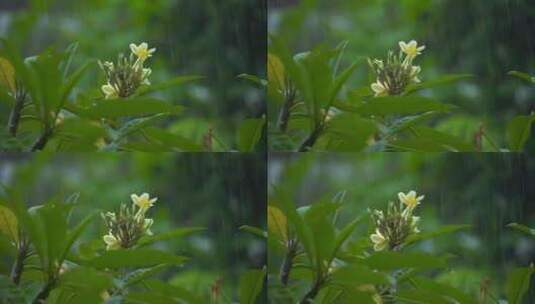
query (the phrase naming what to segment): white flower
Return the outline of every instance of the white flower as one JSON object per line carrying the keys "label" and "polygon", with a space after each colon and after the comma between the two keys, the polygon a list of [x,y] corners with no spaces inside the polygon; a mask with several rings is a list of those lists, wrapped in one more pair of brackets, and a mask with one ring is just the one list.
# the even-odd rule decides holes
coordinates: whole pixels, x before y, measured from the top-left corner
{"label": "white flower", "polygon": [[120,248],[120,243],[118,239],[113,235],[112,234],[110,230],[109,234],[103,236],[103,239],[107,246],[106,245],[106,250],[115,250]]}
{"label": "white flower", "polygon": [[117,98],[118,96],[118,92],[119,90],[114,86],[109,83],[107,84],[102,86],[101,89],[105,96],[105,99],[110,99]]}
{"label": "white flower", "polygon": [[152,55],[156,50],[156,48],[154,48],[148,49],[148,46],[146,42],[144,42],[137,46],[133,43],[129,45],[132,52],[132,53],[136,55],[141,62],[143,62],[148,58],[152,56]]}
{"label": "white flower", "polygon": [[377,96],[384,96],[388,94],[386,86],[378,80],[375,83],[371,84],[371,88],[374,92],[376,97]]}
{"label": "white flower", "polygon": [[399,192],[398,195],[399,200],[409,208],[414,209],[417,205],[421,204],[419,203],[426,197],[423,195],[419,196],[418,197],[416,192],[415,191],[411,191],[406,194],[402,193],[404,192]]}
{"label": "white flower", "polygon": [[408,58],[413,59],[422,52],[425,48],[423,45],[418,47],[418,43],[414,40],[412,40],[408,43],[403,42],[405,41],[400,41],[399,44],[401,50],[406,54]]}
{"label": "white flower", "polygon": [[371,240],[374,245],[373,247],[375,251],[381,251],[385,249],[388,243],[386,239],[381,233],[378,228],[377,230],[376,228],[375,234],[372,234],[370,237]]}
{"label": "white flower", "polygon": [[145,211],[152,207],[153,205],[157,200],[157,198],[154,198],[150,199],[150,197],[148,193],[143,193],[143,194],[139,196],[135,194],[131,194],[131,198],[132,202],[140,208],[140,210],[144,210]]}

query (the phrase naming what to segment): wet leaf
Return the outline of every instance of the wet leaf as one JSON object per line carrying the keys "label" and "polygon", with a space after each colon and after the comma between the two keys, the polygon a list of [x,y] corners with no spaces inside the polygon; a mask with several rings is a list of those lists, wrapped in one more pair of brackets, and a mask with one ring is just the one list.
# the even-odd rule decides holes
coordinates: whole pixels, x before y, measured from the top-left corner
{"label": "wet leaf", "polygon": [[535,237],[535,229],[530,228],[524,225],[523,225],[516,223],[511,223],[506,226],[515,229],[524,233],[528,235],[533,236]]}
{"label": "wet leaf", "polygon": [[119,250],[105,251],[102,255],[85,262],[88,264],[98,269],[111,268],[115,269],[127,267],[151,267],[160,264],[182,265],[188,258],[172,254],[167,252],[154,249],[142,248],[138,249]]}
{"label": "wet leaf", "polygon": [[533,77],[530,75],[526,73],[517,71],[511,71],[507,73],[509,74],[507,75],[513,76],[520,79],[532,84],[534,84],[535,82],[535,77]]}
{"label": "wet leaf", "polygon": [[288,224],[287,219],[283,212],[278,208],[274,206],[268,206],[268,220],[267,218],[268,223],[268,227],[269,233],[273,235],[276,238],[280,240],[285,243],[288,241]]}
{"label": "wet leaf", "polygon": [[252,226],[247,225],[243,225],[239,227],[240,230],[245,231],[254,235],[258,236],[262,238],[267,238],[267,232],[259,228]]}
{"label": "wet leaf", "polygon": [[18,230],[18,221],[16,215],[8,208],[4,206],[0,206],[0,231],[13,241],[18,244],[18,237],[19,239]]}
{"label": "wet leaf", "polygon": [[404,268],[428,269],[437,268],[443,268],[447,265],[445,259],[434,255],[422,253],[414,253],[387,251],[377,252],[364,259],[362,263],[373,269],[387,271]]}
{"label": "wet leaf", "polygon": [[8,89],[14,94],[16,91],[15,74],[15,70],[13,66],[10,61],[5,58],[0,57],[0,83]]}
{"label": "wet leaf", "polygon": [[529,267],[517,268],[511,271],[508,277],[506,284],[506,291],[508,302],[508,304],[522,304],[524,295],[528,289],[530,285],[531,276],[535,271],[533,264]]}
{"label": "wet leaf", "polygon": [[535,119],[535,115],[525,116],[523,115],[514,117],[507,125],[507,138],[509,146],[512,151],[520,151],[523,149],[526,142],[530,136],[531,132],[532,124]]}
{"label": "wet leaf", "polygon": [[237,141],[238,149],[243,152],[252,152],[255,148],[262,136],[262,132],[265,122],[265,118],[259,118],[257,119],[247,119],[240,124],[239,128]]}
{"label": "wet leaf", "polygon": [[405,242],[405,244],[411,244],[419,241],[431,239],[442,235],[456,232],[461,230],[468,229],[472,226],[468,225],[446,225],[437,230],[428,232],[422,232],[409,236]]}
{"label": "wet leaf", "polygon": [[158,241],[183,238],[192,234],[206,230],[205,228],[201,227],[187,227],[185,228],[179,228],[169,231],[156,234],[156,235],[144,237],[140,240],[138,244],[142,246],[148,245]]}
{"label": "wet leaf", "polygon": [[240,277],[239,288],[239,304],[255,304],[258,296],[262,290],[264,284],[264,280],[266,273],[266,269],[260,270],[250,270],[248,271]]}

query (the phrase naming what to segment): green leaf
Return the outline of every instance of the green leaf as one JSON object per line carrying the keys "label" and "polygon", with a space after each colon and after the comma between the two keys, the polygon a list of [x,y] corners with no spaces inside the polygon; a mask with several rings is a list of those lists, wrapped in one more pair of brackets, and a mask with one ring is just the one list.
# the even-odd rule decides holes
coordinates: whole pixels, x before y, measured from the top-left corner
{"label": "green leaf", "polygon": [[63,77],[64,81],[66,79],[71,65],[79,46],[79,42],[72,42],[66,49],[64,53],[66,55],[66,59],[61,63],[60,68],[63,72]]}
{"label": "green leaf", "polygon": [[58,204],[58,203],[52,201],[44,205],[30,208],[30,211],[33,211],[32,216],[40,237],[39,238],[43,240],[42,247],[42,252],[40,252],[40,257],[46,272],[52,271],[61,265],[59,260],[62,258],[67,239],[67,231],[68,227],[67,222],[67,218],[73,205]]}
{"label": "green leaf", "polygon": [[473,75],[469,74],[451,74],[449,75],[444,75],[432,80],[426,81],[420,83],[412,84],[407,87],[405,91],[406,95],[420,90],[448,84],[473,77]]}
{"label": "green leaf", "polygon": [[359,217],[351,222],[347,225],[338,233],[336,237],[334,250],[333,253],[333,258],[337,255],[339,250],[350,236],[359,223],[363,220],[364,217]]}
{"label": "green leaf", "polygon": [[128,136],[142,129],[163,118],[170,115],[165,113],[161,113],[157,114],[147,117],[137,118],[130,120],[126,123],[117,131],[114,140],[114,144],[116,144],[123,139]]}
{"label": "green leaf", "polygon": [[161,264],[153,267],[143,269],[139,269],[132,272],[127,275],[124,281],[124,286],[126,287],[134,285],[143,281],[149,278],[162,271],[168,267],[172,266],[170,265],[165,264]]}
{"label": "green leaf", "polygon": [[445,258],[438,257],[434,255],[422,253],[406,253],[390,251],[384,251],[382,252],[377,252],[364,259],[362,263],[373,269],[384,271],[388,271],[403,268],[429,269],[436,268],[442,268],[446,267],[446,262]]}
{"label": "green leaf", "polygon": [[273,200],[274,204],[277,204],[287,217],[289,225],[291,225],[295,231],[298,239],[303,246],[305,252],[309,257],[312,262],[314,262],[316,254],[314,249],[314,245],[313,236],[311,231],[297,211],[289,193],[285,189],[281,188],[275,188],[275,194]]}
{"label": "green leaf", "polygon": [[18,243],[19,238],[18,229],[18,221],[16,215],[8,208],[0,205],[0,232],[6,235],[10,240],[14,241],[14,243]]}
{"label": "green leaf", "polygon": [[339,75],[335,78],[329,94],[329,101],[328,106],[332,105],[339,92],[343,86],[347,81],[354,71],[358,64],[354,63],[351,65]]}
{"label": "green leaf", "polygon": [[357,265],[349,265],[338,268],[334,271],[331,278],[333,284],[342,285],[348,285],[353,286],[357,285],[372,284],[376,285],[381,284],[390,284],[391,280],[385,275],[379,272],[375,271],[363,266]]}
{"label": "green leaf", "polygon": [[158,128],[152,127],[143,129],[143,132],[153,141],[170,151],[176,150],[181,151],[196,152],[204,150],[200,145],[187,138],[181,136],[177,134],[174,134],[164,130]]}
{"label": "green leaf", "polygon": [[514,117],[507,125],[507,137],[510,149],[513,151],[520,151],[523,149],[526,142],[530,136],[531,132],[532,124],[535,119],[535,115],[525,116],[523,115]]}
{"label": "green leaf", "polygon": [[186,257],[174,255],[167,252],[153,249],[143,248],[138,249],[118,250],[106,251],[101,255],[86,262],[90,265],[98,269],[111,268],[115,269],[127,267],[151,267],[160,264],[182,265],[187,259]]}
{"label": "green leaf", "polygon": [[243,225],[239,227],[239,230],[245,231],[260,237],[263,238],[267,238],[268,236],[267,232],[259,228],[252,226],[247,225]]}
{"label": "green leaf", "polygon": [[328,203],[316,203],[312,205],[305,211],[304,216],[305,222],[312,234],[313,246],[315,253],[315,267],[321,269],[325,266],[324,261],[330,261],[335,248],[335,230],[331,220],[331,215],[340,205],[332,203]]}
{"label": "green leaf", "polygon": [[14,94],[16,92],[15,75],[15,70],[13,66],[10,61],[5,58],[0,57],[0,84],[4,86],[10,91]]}
{"label": "green leaf", "polygon": [[535,238],[535,229],[529,227],[516,223],[511,223],[506,226],[515,229],[531,236],[534,236]]}
{"label": "green leaf", "polygon": [[81,234],[90,223],[93,218],[97,213],[96,211],[83,218],[80,222],[73,230],[68,232],[66,242],[63,251],[60,256],[59,260],[60,264],[67,256],[71,248],[74,243],[79,237]]}
{"label": "green leaf", "polygon": [[250,270],[245,273],[240,277],[239,288],[239,304],[255,304],[258,296],[262,290],[264,284],[264,280],[266,273],[266,269],[260,270]]}
{"label": "green leaf", "polygon": [[175,114],[180,113],[183,109],[183,107],[178,105],[173,105],[164,101],[152,98],[136,97],[136,98],[104,100],[95,101],[90,108],[78,109],[77,115],[94,119],[107,118],[114,118],[130,116],[143,116],[161,113],[166,113]]}
{"label": "green leaf", "polygon": [[431,303],[436,304],[451,304],[452,302],[448,299],[444,298],[442,295],[432,292],[425,290],[420,289],[416,289],[408,290],[406,289],[398,291],[395,295],[395,298],[401,302],[398,303],[415,304],[427,304]]}
{"label": "green leaf", "polygon": [[286,79],[285,70],[284,66],[279,57],[273,54],[269,53],[268,52],[267,67],[268,81],[270,86],[274,88],[274,90],[279,91],[283,91],[286,86]]}
{"label": "green leaf", "polygon": [[288,221],[284,213],[278,208],[274,206],[269,205],[267,209],[268,216],[267,221],[268,225],[268,229],[270,236],[274,237],[285,244],[288,240]]}
{"label": "green leaf", "polygon": [[93,62],[94,61],[91,61],[87,62],[83,65],[70,76],[63,85],[62,88],[62,94],[60,106],[61,106],[66,102],[69,95],[76,84],[78,83],[85,72]]}
{"label": "green leaf", "polygon": [[152,84],[149,86],[144,87],[138,90],[139,91],[135,94],[138,96],[142,96],[153,92],[158,91],[185,84],[190,82],[199,80],[205,78],[201,76],[191,75],[187,75],[189,76],[181,76],[162,82],[163,83]]}
{"label": "green leaf", "polygon": [[153,243],[159,241],[165,240],[182,238],[201,231],[206,229],[202,227],[186,227],[184,228],[179,228],[151,236],[147,236],[140,239],[138,243],[141,246],[145,246]]}
{"label": "green leaf", "polygon": [[418,289],[422,289],[431,293],[455,300],[457,303],[468,304],[476,304],[479,303],[472,298],[472,297],[460,290],[451,286],[445,284],[439,283],[435,280],[430,279],[422,277],[411,278],[411,282],[415,284]]}
{"label": "green leaf", "polygon": [[506,284],[506,293],[508,301],[508,304],[521,304],[525,293],[529,289],[531,277],[535,270],[533,263],[530,267],[517,268],[510,272]]}
{"label": "green leaf", "polygon": [[353,112],[368,116],[381,115],[404,115],[415,114],[432,111],[441,112],[450,112],[454,107],[454,106],[439,102],[429,98],[421,96],[388,96],[386,97],[377,97],[364,104],[355,106],[345,105],[344,110]]}
{"label": "green leaf", "polygon": [[112,277],[105,273],[100,272],[88,267],[77,267],[73,269],[70,269],[60,276],[60,280],[59,285],[62,288],[66,288],[74,292],[80,292],[83,290],[87,291],[92,290],[97,291],[99,294],[112,286]]}
{"label": "green leaf", "polygon": [[[375,123],[371,120],[363,118],[357,115],[348,113],[342,113],[337,115],[328,122],[327,127],[323,136],[326,137],[322,140],[327,140],[326,149],[328,150],[340,152],[354,152],[359,151],[366,147],[369,139],[377,130]],[[318,144],[321,142],[321,139]]]}
{"label": "green leaf", "polygon": [[446,225],[437,230],[429,232],[421,232],[410,236],[406,239],[405,244],[410,244],[424,240],[426,240],[437,237],[442,235],[456,232],[460,230],[468,229],[472,226],[468,225]]}
{"label": "green leaf", "polygon": [[301,56],[296,59],[300,68],[303,81],[301,91],[305,103],[312,114],[319,115],[319,110],[327,107],[332,102],[330,96],[335,93],[332,86],[333,82],[333,77],[329,62],[334,53],[328,50],[316,49]]}
{"label": "green leaf", "polygon": [[458,152],[467,152],[474,151],[474,146],[470,143],[468,143],[461,139],[452,135],[423,126],[417,126],[410,129],[416,136],[406,139],[396,140],[389,143],[391,147],[406,151],[433,152],[451,151]]}
{"label": "green leaf", "polygon": [[248,74],[241,74],[237,76],[238,78],[247,80],[262,87],[266,87],[268,85],[268,81],[257,76]]}
{"label": "green leaf", "polygon": [[533,77],[530,75],[529,74],[517,71],[511,71],[507,73],[509,74],[507,75],[513,76],[520,79],[532,84],[534,84],[535,82],[535,77]]}
{"label": "green leaf", "polygon": [[165,296],[182,300],[189,304],[204,304],[205,302],[201,297],[186,289],[182,287],[165,283],[158,280],[152,280],[146,280],[145,283],[146,286],[153,291]]}
{"label": "green leaf", "polygon": [[160,293],[151,291],[142,291],[144,292],[136,291],[131,291],[125,296],[126,300],[125,303],[146,304],[183,304],[173,297],[164,295]]}
{"label": "green leaf", "polygon": [[247,119],[243,121],[239,127],[237,141],[238,149],[243,152],[252,152],[255,148],[259,141],[262,136],[262,132],[265,122],[264,117],[256,119]]}

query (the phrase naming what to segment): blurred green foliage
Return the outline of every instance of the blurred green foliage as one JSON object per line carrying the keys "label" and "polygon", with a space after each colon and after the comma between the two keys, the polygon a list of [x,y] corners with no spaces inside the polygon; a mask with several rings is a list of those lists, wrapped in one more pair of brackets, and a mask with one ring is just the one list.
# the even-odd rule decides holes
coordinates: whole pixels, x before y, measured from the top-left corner
{"label": "blurred green foliage", "polygon": [[[320,46],[332,49],[343,41],[349,41],[339,66],[346,67],[357,61],[358,65],[346,86],[353,89],[357,84],[372,83],[364,58],[380,58],[399,41],[416,40],[427,47],[419,63],[422,68],[421,81],[432,80],[447,74],[471,74],[475,77],[444,87],[425,91],[424,96],[460,106],[444,119],[430,119],[436,129],[460,137],[463,141],[472,142],[482,125],[486,132],[500,147],[506,144],[505,130],[508,122],[516,115],[528,115],[534,110],[535,88],[507,74],[513,70],[535,74],[535,46],[533,39],[535,32],[535,4],[528,0],[503,1],[499,0],[480,1],[476,0],[463,1],[462,5],[457,1],[408,0],[398,1],[368,0],[364,1],[320,0],[275,0],[269,2],[268,31],[287,43],[293,54],[314,49]],[[268,108],[270,120],[278,118],[278,108],[271,103]],[[532,150],[535,144],[534,139],[528,139],[526,150]]]}
{"label": "blurred green foliage", "polygon": [[[368,209],[385,209],[389,201],[398,201],[397,193],[415,190],[426,198],[417,209],[417,215],[421,217],[419,225],[422,234],[439,230],[446,225],[470,225],[469,229],[423,241],[413,245],[409,252],[417,251],[439,256],[446,253],[451,254],[448,267],[440,271],[428,272],[427,276],[438,282],[451,285],[476,298],[488,290],[494,297],[505,299],[509,294],[508,279],[514,275],[513,268],[529,266],[535,259],[535,242],[531,230],[523,226],[509,224],[514,222],[530,227],[535,227],[535,191],[530,185],[534,184],[535,161],[533,157],[522,154],[449,153],[445,154],[420,153],[330,154],[298,155],[274,153],[270,160],[268,181],[272,186],[269,190],[269,206],[281,205],[281,193],[287,192],[289,202],[295,202],[295,207],[312,206],[333,200],[338,202],[341,194],[344,200],[336,214],[338,231],[356,219],[362,218],[344,248],[351,253],[358,252],[369,243],[369,235],[374,232]],[[280,247],[269,242],[270,299],[287,299],[289,292],[305,292],[308,284],[296,284],[286,291],[277,284],[279,269],[283,259]],[[535,284],[532,280],[525,298],[523,303],[531,303],[535,297]],[[296,269],[294,283],[307,277],[302,269]],[[298,260],[302,264],[302,256]]]}
{"label": "blurred green foliage", "polygon": [[[189,1],[170,0],[146,1],[115,0],[111,1],[23,0],[0,3],[0,37],[6,38],[20,49],[24,57],[33,56],[51,47],[61,51],[74,42],[78,42],[77,54],[72,63],[75,68],[91,60],[114,60],[119,52],[126,52],[130,43],[138,44],[144,41],[158,50],[151,59],[152,83],[157,84],[181,75],[202,75],[203,80],[157,93],[155,97],[166,99],[186,107],[186,111],[181,113],[178,120],[165,119],[158,123],[171,133],[191,139],[200,145],[204,136],[214,130],[214,150],[228,150],[237,146],[237,133],[242,121],[248,118],[260,118],[265,112],[264,89],[236,77],[243,73],[265,75],[266,39],[266,10],[264,1],[246,0],[219,1],[213,0]],[[99,95],[105,77],[94,62],[80,81],[82,86],[71,93],[75,96],[82,91]],[[2,111],[8,113],[7,105],[1,104]],[[2,115],[2,124],[7,124],[7,116]]]}
{"label": "blurred green foliage", "polygon": [[[28,207],[44,203],[49,200],[77,200],[69,221],[74,226],[85,216],[97,211],[115,211],[121,203],[130,204],[130,193],[148,192],[159,199],[149,213],[154,222],[151,229],[156,237],[174,229],[190,227],[205,227],[204,231],[196,232],[183,238],[177,237],[153,245],[157,250],[190,258],[180,267],[170,267],[159,272],[156,277],[174,286],[178,286],[201,296],[206,302],[216,293],[221,304],[235,301],[244,296],[238,287],[244,284],[240,282],[240,277],[248,272],[249,278],[257,276],[261,273],[249,273],[249,269],[261,269],[266,263],[266,248],[264,239],[240,230],[239,226],[246,225],[263,228],[266,224],[266,182],[264,157],[256,154],[180,154],[136,153],[48,154],[39,153],[35,154],[2,154],[0,165],[0,181],[6,187],[2,191],[2,205],[14,206],[4,200],[19,192],[21,201],[26,202]],[[90,247],[103,249],[102,235],[108,233],[100,216],[95,216],[74,245],[73,254],[87,253]],[[13,261],[14,253],[5,234],[0,233],[0,273],[9,274]],[[248,303],[264,303],[265,289],[257,301]],[[31,277],[23,278],[23,286],[37,286],[28,283]],[[133,291],[147,290],[139,287]],[[261,293],[262,284],[256,290]],[[91,271],[87,270],[86,275],[92,275]],[[148,285],[158,284],[150,281]],[[8,194],[5,189],[12,189]]]}

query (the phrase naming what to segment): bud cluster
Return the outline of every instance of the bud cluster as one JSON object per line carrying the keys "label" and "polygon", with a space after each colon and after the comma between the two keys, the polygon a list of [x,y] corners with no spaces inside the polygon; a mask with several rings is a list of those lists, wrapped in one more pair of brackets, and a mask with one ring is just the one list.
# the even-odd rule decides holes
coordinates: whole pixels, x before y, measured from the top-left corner
{"label": "bud cluster", "polygon": [[135,93],[138,88],[143,85],[150,85],[149,77],[152,72],[150,68],[144,68],[144,63],[147,58],[151,57],[155,50],[154,48],[148,49],[147,43],[143,43],[138,46],[134,44],[130,44],[131,54],[127,57],[121,53],[119,55],[116,63],[106,61],[103,63],[99,61],[99,65],[105,74],[107,83],[100,88],[104,94],[106,99],[123,98],[130,96]]}
{"label": "bud cluster", "polygon": [[102,213],[101,215],[108,230],[108,234],[103,236],[103,239],[107,246],[107,250],[125,249],[130,248],[136,245],[140,238],[146,235],[153,235],[150,229],[154,221],[146,216],[147,211],[158,198],[149,199],[149,194],[145,193],[140,196],[132,194],[132,205],[121,204],[118,212],[110,212]]}
{"label": "bud cluster", "polygon": [[399,42],[400,50],[397,56],[393,51],[389,51],[387,56],[386,61],[378,59],[368,59],[368,62],[371,68],[377,77],[376,82],[370,85],[376,96],[401,95],[409,84],[421,82],[418,77],[421,70],[421,67],[413,65],[413,59],[425,49],[425,46],[418,46],[416,41],[413,40],[408,43],[402,42],[404,41]]}
{"label": "bud cluster", "polygon": [[417,197],[416,192],[412,191],[407,194],[399,193],[400,203],[390,202],[386,211],[380,210],[375,210],[371,211],[371,216],[375,225],[375,233],[370,236],[375,251],[381,251],[385,249],[390,250],[398,250],[408,237],[413,234],[420,233],[417,225],[420,219],[419,217],[413,216],[413,212],[416,207],[425,196]]}

